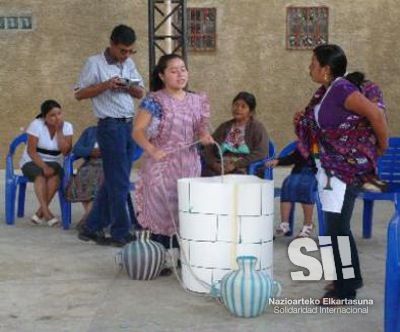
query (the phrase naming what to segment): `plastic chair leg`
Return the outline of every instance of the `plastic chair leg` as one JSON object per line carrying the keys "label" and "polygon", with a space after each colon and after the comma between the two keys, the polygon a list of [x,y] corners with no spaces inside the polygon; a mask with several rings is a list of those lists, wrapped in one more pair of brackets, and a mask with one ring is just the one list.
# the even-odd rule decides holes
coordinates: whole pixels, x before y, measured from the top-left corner
{"label": "plastic chair leg", "polygon": [[372,200],[365,200],[364,198],[363,213],[363,238],[371,238],[372,232],[372,220],[374,201]]}
{"label": "plastic chair leg", "polygon": [[20,217],[18,218],[24,217],[25,198],[26,194],[26,183],[21,183],[19,185],[18,194],[18,198],[17,217]]}
{"label": "plastic chair leg", "polygon": [[[400,288],[399,265],[399,260],[397,251],[399,246],[396,238],[398,222],[392,220],[389,224],[387,235],[387,252],[386,265],[385,288],[385,301],[384,318],[385,332],[396,332],[400,331]],[[398,214],[396,218],[399,218]]]}
{"label": "plastic chair leg", "polygon": [[287,234],[286,232],[286,236],[291,236],[293,235],[294,225],[295,208],[295,203],[293,203],[292,206],[289,217],[289,219],[290,230]]}
{"label": "plastic chair leg", "polygon": [[393,278],[390,280],[386,280],[385,291],[385,311],[384,316],[385,332],[400,332],[400,321],[399,317],[400,313],[400,305],[399,301],[400,292],[399,288],[400,278]]}
{"label": "plastic chair leg", "polygon": [[62,225],[64,230],[68,230],[70,226],[71,222],[71,203],[65,199],[63,192],[64,191],[60,188],[58,192],[59,198]]}
{"label": "plastic chair leg", "polygon": [[318,197],[316,200],[316,205],[318,218],[319,230],[319,236],[324,236],[326,233],[325,225],[324,214],[322,210],[322,206],[320,201]]}
{"label": "plastic chair leg", "polygon": [[16,191],[17,187],[13,180],[11,179],[7,179],[6,182],[5,204],[6,224],[11,225],[15,224],[15,207]]}

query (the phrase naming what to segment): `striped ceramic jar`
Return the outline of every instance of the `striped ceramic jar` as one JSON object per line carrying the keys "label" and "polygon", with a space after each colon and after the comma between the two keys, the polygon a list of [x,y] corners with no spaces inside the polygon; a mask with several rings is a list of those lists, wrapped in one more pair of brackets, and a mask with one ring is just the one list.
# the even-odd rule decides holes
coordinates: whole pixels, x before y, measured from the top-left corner
{"label": "striped ceramic jar", "polygon": [[130,278],[136,280],[149,280],[157,278],[164,264],[166,252],[164,246],[157,242],[150,240],[150,231],[143,231],[138,233],[137,231],[136,240],[126,245],[122,251],[122,264],[126,269]]}
{"label": "striped ceramic jar", "polygon": [[235,316],[248,318],[258,316],[264,312],[269,302],[270,298],[279,295],[281,287],[279,283],[273,280],[263,272],[254,270],[258,258],[252,256],[239,256],[237,259],[239,269],[228,274],[221,279],[221,295],[226,308]]}

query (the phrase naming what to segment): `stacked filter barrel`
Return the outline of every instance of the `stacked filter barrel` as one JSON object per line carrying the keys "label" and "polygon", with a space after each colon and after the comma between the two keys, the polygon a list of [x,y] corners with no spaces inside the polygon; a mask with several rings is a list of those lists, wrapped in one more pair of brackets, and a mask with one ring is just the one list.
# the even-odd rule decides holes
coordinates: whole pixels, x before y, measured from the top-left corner
{"label": "stacked filter barrel", "polygon": [[237,268],[236,261],[236,256],[257,256],[256,270],[260,270],[272,276],[273,260],[273,224],[274,202],[274,184],[272,180],[264,180],[254,176],[246,175],[228,175],[221,177],[197,178],[187,178],[178,180],[179,209],[180,234],[182,241],[181,251],[182,277],[185,287],[192,291],[204,293],[209,291],[207,286],[222,279],[225,274]]}

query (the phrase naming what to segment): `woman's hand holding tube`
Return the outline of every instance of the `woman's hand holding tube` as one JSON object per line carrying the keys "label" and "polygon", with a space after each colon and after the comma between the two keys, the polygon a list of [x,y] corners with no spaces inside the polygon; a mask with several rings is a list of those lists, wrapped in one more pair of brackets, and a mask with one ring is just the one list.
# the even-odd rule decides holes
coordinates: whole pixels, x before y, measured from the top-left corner
{"label": "woman's hand holding tube", "polygon": [[216,144],[215,143],[215,142],[213,138],[210,134],[207,133],[207,134],[202,135],[200,138],[200,140],[201,144],[206,145]]}

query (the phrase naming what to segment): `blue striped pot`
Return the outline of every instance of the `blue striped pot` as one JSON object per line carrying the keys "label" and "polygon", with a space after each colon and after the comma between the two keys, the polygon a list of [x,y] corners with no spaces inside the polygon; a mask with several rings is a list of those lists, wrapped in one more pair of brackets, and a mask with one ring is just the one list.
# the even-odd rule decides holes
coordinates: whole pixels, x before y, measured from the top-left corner
{"label": "blue striped pot", "polygon": [[158,277],[165,262],[166,251],[163,245],[157,242],[150,240],[150,232],[148,231],[136,232],[136,240],[126,245],[122,250],[120,254],[120,265],[125,267],[130,278],[136,280],[150,280]]}
{"label": "blue striped pot", "polygon": [[220,283],[220,294],[226,308],[235,316],[248,318],[258,316],[265,311],[269,303],[269,299],[276,296],[279,296],[281,289],[280,283],[271,279],[268,275],[260,271],[255,270],[257,258],[253,256],[239,256],[237,259],[239,270],[231,272],[224,276]]}

